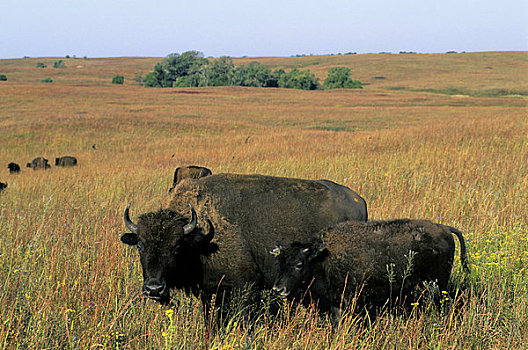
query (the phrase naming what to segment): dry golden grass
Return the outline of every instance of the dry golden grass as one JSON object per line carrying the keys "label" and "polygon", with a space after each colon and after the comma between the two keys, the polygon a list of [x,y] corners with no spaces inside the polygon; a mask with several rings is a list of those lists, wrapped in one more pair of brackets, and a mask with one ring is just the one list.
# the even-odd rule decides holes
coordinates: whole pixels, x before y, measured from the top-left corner
{"label": "dry golden grass", "polygon": [[[9,184],[0,197],[0,274],[4,276],[0,290],[0,343],[2,348],[213,348],[337,349],[372,348],[521,348],[528,339],[528,276],[528,219],[528,116],[525,97],[470,97],[416,91],[422,89],[441,89],[452,86],[474,92],[494,88],[528,91],[528,54],[524,52],[427,55],[360,55],[257,59],[271,67],[308,67],[323,80],[329,67],[341,65],[352,67],[354,78],[371,83],[361,90],[309,91],[231,87],[184,89],[146,89],[131,83],[135,72],[148,72],[159,59],[147,58],[91,59],[65,59],[67,69],[35,68],[36,61],[52,66],[55,59],[0,60],[0,71],[10,79],[0,85],[0,180]],[[256,173],[305,178],[326,178],[351,187],[367,200],[371,219],[406,217],[430,219],[455,226],[465,232],[473,271],[466,282],[456,261],[451,289],[467,286],[455,309],[444,313],[432,310],[416,311],[409,317],[387,314],[369,326],[349,314],[338,332],[317,318],[313,310],[284,305],[286,316],[274,321],[265,317],[250,331],[237,319],[211,339],[206,336],[201,306],[196,299],[174,293],[181,306],[170,311],[140,297],[141,269],[136,253],[118,241],[123,230],[122,213],[127,202],[133,202],[133,215],[160,208],[176,166],[188,164],[204,165],[216,172]],[[55,156],[76,155],[79,167],[36,171],[25,168],[25,163],[40,155],[54,163]],[[20,176],[9,175],[6,166],[12,160],[24,167]],[[125,86],[110,85],[113,74],[125,74]],[[39,82],[48,75],[55,81],[49,85]],[[255,59],[236,59],[238,65]]]}

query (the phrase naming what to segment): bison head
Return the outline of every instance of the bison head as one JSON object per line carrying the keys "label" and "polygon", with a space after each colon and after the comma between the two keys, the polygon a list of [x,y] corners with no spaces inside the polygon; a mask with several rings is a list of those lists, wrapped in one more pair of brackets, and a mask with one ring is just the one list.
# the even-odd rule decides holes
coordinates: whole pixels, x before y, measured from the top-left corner
{"label": "bison head", "polygon": [[210,255],[218,249],[217,245],[211,242],[214,236],[214,227],[208,219],[209,231],[206,235],[197,225],[197,216],[194,208],[190,206],[191,220],[173,210],[165,209],[141,215],[137,223],[132,222],[129,216],[129,204],[124,213],[124,221],[131,233],[126,233],[121,236],[121,241],[128,245],[137,246],[143,271],[143,292],[147,297],[167,304],[170,300],[170,288],[183,288],[187,291],[192,291],[201,283],[201,266],[200,255]]}
{"label": "bison head", "polygon": [[296,292],[303,291],[307,289],[312,280],[315,263],[323,260],[328,254],[328,250],[323,246],[321,242],[318,241],[310,243],[304,243],[294,242],[288,247],[279,247],[270,252],[273,255],[278,259],[279,269],[279,273],[273,287],[274,292],[282,298],[294,297]]}

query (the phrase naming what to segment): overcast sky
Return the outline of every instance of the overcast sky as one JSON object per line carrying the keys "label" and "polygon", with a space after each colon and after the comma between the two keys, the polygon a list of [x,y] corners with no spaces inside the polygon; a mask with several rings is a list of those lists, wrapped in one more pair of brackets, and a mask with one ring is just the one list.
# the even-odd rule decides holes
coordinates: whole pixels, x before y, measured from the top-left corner
{"label": "overcast sky", "polygon": [[288,56],[298,54],[317,54],[353,52],[366,53],[413,51],[421,53],[455,51],[528,51],[528,0],[270,0],[246,0],[242,1],[200,0],[196,1],[158,0],[0,0],[0,58],[34,57],[75,55],[79,57],[150,56],[161,57],[190,50],[198,50],[209,56]]}

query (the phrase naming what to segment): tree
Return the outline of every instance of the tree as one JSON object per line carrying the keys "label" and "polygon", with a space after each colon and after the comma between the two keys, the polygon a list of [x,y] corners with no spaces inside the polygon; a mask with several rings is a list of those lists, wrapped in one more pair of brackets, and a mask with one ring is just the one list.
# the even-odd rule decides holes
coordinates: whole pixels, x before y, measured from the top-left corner
{"label": "tree", "polygon": [[324,87],[328,89],[341,88],[348,88],[346,89],[355,88],[363,88],[362,83],[358,80],[352,80],[350,77],[351,72],[350,68],[346,67],[334,67],[329,70],[328,75],[324,82]]}
{"label": "tree", "polygon": [[249,64],[240,66],[235,69],[234,78],[234,85],[253,87],[268,87],[272,80],[272,76],[271,69],[258,62],[250,62]]}
{"label": "tree", "polygon": [[224,56],[214,61],[208,66],[207,71],[207,80],[208,86],[225,86],[232,85],[235,71],[234,65],[231,58],[226,56]]}
{"label": "tree", "polygon": [[150,87],[170,87],[177,86],[181,87],[188,86],[203,86],[207,85],[207,78],[205,72],[205,66],[208,62],[201,52],[195,51],[188,51],[181,54],[175,53],[168,55],[163,61],[156,64],[153,72],[148,73],[145,77],[144,81],[144,85]]}
{"label": "tree", "polygon": [[319,86],[319,81],[314,74],[310,73],[310,70],[299,70],[295,68],[290,71],[290,72],[282,74],[279,80],[279,87],[284,88],[291,88],[309,90],[316,90]]}

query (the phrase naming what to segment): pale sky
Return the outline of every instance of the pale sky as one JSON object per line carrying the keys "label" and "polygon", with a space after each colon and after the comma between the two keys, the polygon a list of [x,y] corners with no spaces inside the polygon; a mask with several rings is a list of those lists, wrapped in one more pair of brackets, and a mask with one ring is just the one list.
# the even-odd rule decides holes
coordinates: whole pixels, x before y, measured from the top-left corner
{"label": "pale sky", "polygon": [[412,51],[420,53],[442,53],[448,51],[528,51],[528,0],[324,0],[246,0],[242,1],[222,0],[181,1],[169,0],[0,0],[0,58],[39,57],[49,56],[62,57],[66,55],[82,57],[150,56],[159,57],[191,50],[201,51],[207,56],[287,56],[299,54],[366,53]]}

